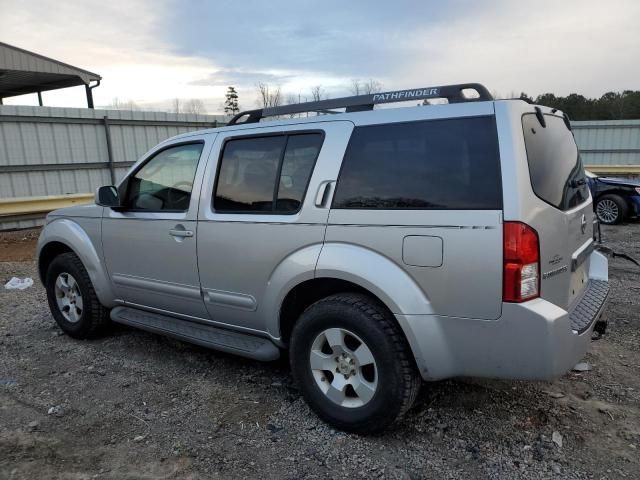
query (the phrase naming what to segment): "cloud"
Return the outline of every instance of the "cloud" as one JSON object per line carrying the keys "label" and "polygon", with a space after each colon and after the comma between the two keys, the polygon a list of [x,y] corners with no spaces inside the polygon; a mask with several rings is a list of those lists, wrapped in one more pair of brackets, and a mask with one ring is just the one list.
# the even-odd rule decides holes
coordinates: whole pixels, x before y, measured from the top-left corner
{"label": "cloud", "polygon": [[252,87],[259,83],[264,83],[280,85],[296,77],[294,74],[282,73],[275,73],[256,71],[245,71],[237,69],[220,69],[204,78],[190,82],[190,85],[203,86],[228,86],[230,85],[244,87]]}
{"label": "cloud", "polygon": [[[166,2],[145,0],[111,0],[107,2],[60,2],[52,0],[35,0],[28,3],[16,0],[3,0],[3,5],[0,20],[0,40],[100,74],[103,78],[101,86],[94,90],[96,105],[106,105],[115,97],[140,103],[159,104],[170,98],[204,98],[221,96],[224,90],[220,88],[190,85],[196,80],[219,68],[213,59],[174,53],[163,32],[164,20],[171,15],[170,6]],[[67,89],[43,93],[45,104],[64,106],[84,106],[84,92],[80,89]]]}
{"label": "cloud", "polygon": [[[216,0],[192,0],[187,4],[173,0],[113,0],[106,2],[35,0],[2,0],[0,39],[103,75],[102,85],[94,91],[97,104],[108,104],[114,96],[146,105],[167,105],[170,98],[201,98],[214,110],[219,110],[227,85],[235,85],[246,108],[254,105],[256,82],[282,85],[284,92],[307,96],[312,85],[323,85],[328,95],[345,95],[351,79],[377,79],[388,89],[474,81],[485,83],[490,90],[505,94],[523,91],[533,95],[549,91],[561,94],[575,92],[597,97],[606,91],[638,88],[640,39],[636,26],[640,13],[640,3],[635,0],[615,0],[604,4],[601,0],[540,0],[534,4],[504,0],[455,0],[447,2],[426,2],[418,0],[399,0],[383,6],[366,0],[326,0],[319,4],[289,0]],[[71,89],[45,93],[45,103],[83,106],[85,93]]]}
{"label": "cloud", "polygon": [[640,3],[635,0],[617,0],[609,3],[598,0],[543,0],[533,3],[493,0],[434,2],[398,0],[383,7],[368,1],[325,0],[322,4],[281,0],[266,1],[242,1],[196,2],[194,9],[176,9],[177,13],[167,31],[177,51],[214,58],[224,68],[240,67],[258,71],[304,72],[306,77],[320,76],[332,79],[332,84],[347,83],[350,78],[377,78],[388,88],[474,81],[485,82],[489,88],[505,94],[525,90],[533,94],[551,91],[565,94],[576,91],[595,97],[610,89],[634,88],[640,69],[635,57],[640,49],[637,21],[640,16]]}

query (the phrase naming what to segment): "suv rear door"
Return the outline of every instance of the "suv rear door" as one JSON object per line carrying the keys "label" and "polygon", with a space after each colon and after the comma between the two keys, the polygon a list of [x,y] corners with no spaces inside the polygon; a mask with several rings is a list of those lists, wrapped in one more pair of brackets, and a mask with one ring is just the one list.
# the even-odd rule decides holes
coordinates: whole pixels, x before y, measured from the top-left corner
{"label": "suv rear door", "polygon": [[531,188],[537,199],[528,208],[537,213],[530,225],[537,230],[540,241],[541,283],[541,296],[564,309],[569,309],[588,285],[589,255],[592,246],[594,214],[587,180],[574,138],[563,117],[549,113],[542,114],[543,122],[539,120],[535,113],[524,113],[521,120]]}

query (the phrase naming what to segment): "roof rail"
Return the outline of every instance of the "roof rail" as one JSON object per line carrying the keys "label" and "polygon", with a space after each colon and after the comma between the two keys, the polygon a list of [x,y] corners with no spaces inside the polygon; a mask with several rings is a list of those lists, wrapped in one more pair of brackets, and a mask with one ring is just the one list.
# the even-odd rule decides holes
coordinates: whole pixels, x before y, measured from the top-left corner
{"label": "roof rail", "polygon": [[[347,112],[352,112],[372,110],[375,104],[392,103],[428,99],[445,98],[450,103],[455,103],[475,101],[489,101],[494,99],[486,87],[478,83],[469,83],[404,90],[392,91],[308,102],[244,111],[236,115],[227,124],[232,125],[243,123],[256,123],[265,117],[309,112],[340,113],[330,110],[337,108],[345,108]],[[466,97],[463,90],[474,90],[479,94],[473,98]],[[247,117],[245,121],[239,122],[243,117]]]}

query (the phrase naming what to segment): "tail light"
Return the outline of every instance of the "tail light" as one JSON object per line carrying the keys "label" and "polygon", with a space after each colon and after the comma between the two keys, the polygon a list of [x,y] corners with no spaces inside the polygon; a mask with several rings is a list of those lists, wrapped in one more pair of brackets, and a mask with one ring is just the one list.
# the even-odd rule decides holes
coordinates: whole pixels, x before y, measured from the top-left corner
{"label": "tail light", "polygon": [[538,234],[534,229],[524,223],[516,222],[504,222],[503,260],[503,302],[521,302],[535,298],[539,296],[540,263],[540,255]]}

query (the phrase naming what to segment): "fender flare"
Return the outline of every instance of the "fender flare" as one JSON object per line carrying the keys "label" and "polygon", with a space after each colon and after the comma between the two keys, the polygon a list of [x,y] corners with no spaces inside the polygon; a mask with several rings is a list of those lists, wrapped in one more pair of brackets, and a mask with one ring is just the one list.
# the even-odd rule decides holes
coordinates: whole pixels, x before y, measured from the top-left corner
{"label": "fender flare", "polygon": [[49,223],[44,227],[39,240],[36,252],[36,256],[39,264],[42,252],[45,247],[53,242],[61,243],[66,246],[76,254],[87,271],[97,296],[103,306],[110,308],[115,307],[115,296],[106,267],[101,255],[97,251],[91,239],[87,233],[80,225],[69,218],[59,218]]}
{"label": "fender flare", "polygon": [[301,248],[286,257],[273,269],[268,281],[268,285],[263,302],[264,319],[268,334],[279,343],[280,335],[280,311],[287,294],[296,286],[306,281],[314,278],[316,265],[322,249],[322,242]]}

